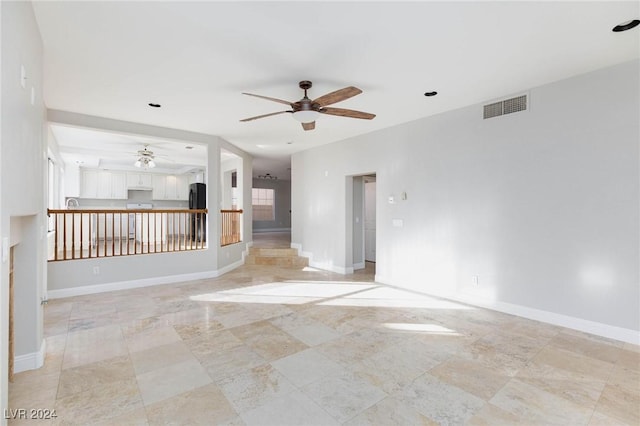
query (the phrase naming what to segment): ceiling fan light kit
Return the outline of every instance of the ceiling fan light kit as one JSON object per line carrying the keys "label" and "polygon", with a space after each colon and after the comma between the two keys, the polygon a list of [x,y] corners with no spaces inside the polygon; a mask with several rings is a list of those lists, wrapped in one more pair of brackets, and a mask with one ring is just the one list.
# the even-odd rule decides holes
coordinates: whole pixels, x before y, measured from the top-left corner
{"label": "ceiling fan light kit", "polygon": [[320,114],[318,111],[308,110],[306,111],[299,111],[293,112],[292,116],[296,120],[301,123],[309,123],[313,122],[318,118]]}
{"label": "ceiling fan light kit", "polygon": [[151,168],[155,168],[156,164],[154,160],[155,157],[152,151],[148,150],[148,146],[145,146],[143,150],[138,151],[138,155],[139,157],[134,164],[134,166],[140,168],[144,167],[146,169]]}
{"label": "ceiling fan light kit", "polygon": [[142,168],[144,167],[145,169],[149,168],[153,168],[157,165],[156,164],[152,159],[141,157],[141,158],[137,160],[134,164],[135,167]]}
{"label": "ceiling fan light kit", "polygon": [[293,118],[302,124],[303,129],[306,131],[315,129],[315,121],[322,114],[332,115],[353,118],[366,119],[370,120],[374,118],[375,114],[347,109],[335,108],[328,108],[327,106],[347,99],[362,93],[361,89],[351,86],[329,93],[314,100],[307,97],[307,90],[312,87],[312,82],[305,80],[298,83],[299,87],[304,90],[304,97],[300,100],[296,102],[291,102],[275,98],[248,93],[242,93],[245,95],[256,97],[291,106],[291,110],[281,111],[248,118],[239,121],[245,122],[257,119],[285,113],[291,113]]}

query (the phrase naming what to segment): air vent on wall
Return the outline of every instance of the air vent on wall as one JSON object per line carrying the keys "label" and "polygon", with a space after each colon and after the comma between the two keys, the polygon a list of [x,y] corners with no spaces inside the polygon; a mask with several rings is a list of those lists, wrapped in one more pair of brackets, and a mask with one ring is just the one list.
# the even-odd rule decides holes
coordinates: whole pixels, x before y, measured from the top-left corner
{"label": "air vent on wall", "polygon": [[484,111],[483,118],[486,119],[525,110],[527,109],[527,95],[522,95],[517,97],[516,97],[497,102],[490,104],[484,106]]}

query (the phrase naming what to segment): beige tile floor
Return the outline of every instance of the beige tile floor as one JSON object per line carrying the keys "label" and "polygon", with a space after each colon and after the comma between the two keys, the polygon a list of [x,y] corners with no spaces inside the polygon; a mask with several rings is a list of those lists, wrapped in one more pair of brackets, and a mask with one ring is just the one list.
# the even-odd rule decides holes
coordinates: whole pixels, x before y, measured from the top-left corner
{"label": "beige tile floor", "polygon": [[372,264],[349,277],[311,269],[297,270],[246,265],[219,278],[51,301],[45,310],[46,360],[43,369],[17,374],[9,390],[10,408],[56,409],[56,424],[151,425],[177,424],[230,425],[366,425],[468,424],[477,425],[523,424],[598,425],[640,424],[640,347],[373,283]]}

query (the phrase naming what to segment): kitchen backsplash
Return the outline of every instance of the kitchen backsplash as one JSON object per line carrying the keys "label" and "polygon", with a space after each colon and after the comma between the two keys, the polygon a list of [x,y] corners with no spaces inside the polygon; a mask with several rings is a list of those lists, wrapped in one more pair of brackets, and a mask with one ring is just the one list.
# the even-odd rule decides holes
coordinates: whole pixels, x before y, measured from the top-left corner
{"label": "kitchen backsplash", "polygon": [[153,208],[188,208],[188,201],[156,200],[152,200],[152,191],[132,190],[128,190],[128,200],[104,199],[99,199],[77,198],[81,209],[90,207],[99,208],[105,208],[124,209],[128,203],[149,203],[153,205]]}

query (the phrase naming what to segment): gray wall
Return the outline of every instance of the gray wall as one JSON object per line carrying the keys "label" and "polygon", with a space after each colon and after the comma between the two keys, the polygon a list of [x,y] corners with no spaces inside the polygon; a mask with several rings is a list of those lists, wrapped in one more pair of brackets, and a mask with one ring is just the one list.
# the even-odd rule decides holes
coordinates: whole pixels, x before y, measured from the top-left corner
{"label": "gray wall", "polygon": [[[481,105],[471,106],[294,154],[292,158],[293,243],[312,255],[312,264],[337,271],[350,271],[346,217],[345,176],[374,172],[377,176],[377,280],[395,285],[496,307],[519,307],[522,313],[529,308],[586,324],[590,321],[619,328],[636,336],[640,328],[639,217],[639,62],[635,60],[530,90],[530,110],[483,121]],[[404,227],[392,227],[392,219],[402,219]],[[473,276],[479,276],[479,286],[472,286]],[[397,202],[389,205],[388,197],[394,195]],[[407,201],[399,200],[402,192],[407,192]]]}
{"label": "gray wall", "polygon": [[253,188],[266,188],[275,190],[275,221],[253,221],[253,228],[254,232],[265,232],[271,230],[287,230],[291,228],[291,181],[283,180],[275,180],[259,179],[253,178]]}
{"label": "gray wall", "polygon": [[[26,2],[0,2],[1,38],[1,62],[2,96],[0,110],[1,132],[0,141],[0,237],[16,244],[16,286],[21,286],[15,295],[16,322],[15,326],[16,344],[16,355],[34,354],[40,349],[42,340],[42,310],[38,302],[46,279],[45,246],[44,233],[46,221],[45,216],[45,191],[46,149],[43,135],[45,110],[42,98],[42,44],[31,4]],[[8,324],[8,292],[9,264],[2,260],[0,278],[0,410],[7,408]],[[26,88],[22,88],[20,82],[21,64],[25,67],[27,78]],[[11,229],[12,220],[17,235],[12,238]],[[35,95],[33,105],[31,101],[32,87]],[[3,415],[0,423],[6,423]]]}

